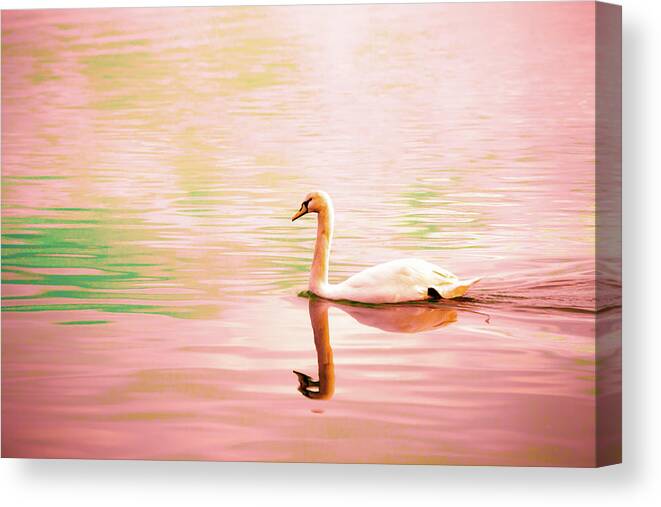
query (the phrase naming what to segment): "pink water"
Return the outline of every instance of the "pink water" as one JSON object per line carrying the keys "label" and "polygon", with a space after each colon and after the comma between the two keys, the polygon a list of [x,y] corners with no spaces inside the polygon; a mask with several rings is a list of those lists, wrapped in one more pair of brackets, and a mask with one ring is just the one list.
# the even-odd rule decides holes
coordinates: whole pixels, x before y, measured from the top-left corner
{"label": "pink water", "polygon": [[[591,466],[595,456],[594,129],[594,6],[588,3],[440,5],[2,12],[2,223],[3,227],[2,450],[4,456],[49,457],[547,465]],[[332,282],[378,262],[417,255],[466,277],[486,276],[465,300],[433,305],[375,308],[336,305],[296,296],[306,288],[315,225],[313,220],[288,221],[306,193],[318,187],[332,194],[337,212],[331,266]],[[321,386],[304,385],[321,376]]]}

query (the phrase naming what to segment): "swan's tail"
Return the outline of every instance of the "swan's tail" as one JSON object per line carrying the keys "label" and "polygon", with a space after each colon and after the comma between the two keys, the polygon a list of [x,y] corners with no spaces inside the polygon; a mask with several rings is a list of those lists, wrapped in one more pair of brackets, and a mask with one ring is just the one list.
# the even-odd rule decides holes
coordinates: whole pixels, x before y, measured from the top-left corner
{"label": "swan's tail", "polygon": [[482,277],[472,278],[473,279],[463,280],[459,281],[452,285],[441,287],[437,290],[441,297],[445,299],[450,299],[463,296],[472,286],[480,281]]}

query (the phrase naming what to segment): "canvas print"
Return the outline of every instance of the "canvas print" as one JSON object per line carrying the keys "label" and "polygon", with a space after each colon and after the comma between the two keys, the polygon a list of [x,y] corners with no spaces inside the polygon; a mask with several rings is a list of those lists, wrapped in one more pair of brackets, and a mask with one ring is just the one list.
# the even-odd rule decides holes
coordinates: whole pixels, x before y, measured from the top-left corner
{"label": "canvas print", "polygon": [[491,3],[126,9],[5,10],[2,16],[2,457],[594,467],[621,461],[620,218],[620,7],[592,2]]}

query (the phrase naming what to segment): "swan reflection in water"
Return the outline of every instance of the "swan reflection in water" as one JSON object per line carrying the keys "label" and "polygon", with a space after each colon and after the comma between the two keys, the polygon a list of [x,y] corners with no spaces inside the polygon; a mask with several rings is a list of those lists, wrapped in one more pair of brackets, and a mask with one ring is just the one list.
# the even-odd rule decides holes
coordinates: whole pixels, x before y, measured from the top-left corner
{"label": "swan reflection in water", "polygon": [[294,370],[299,382],[298,391],[306,397],[311,399],[326,400],[332,398],[335,390],[335,375],[332,349],[330,343],[328,312],[329,307],[334,307],[340,309],[351,316],[361,324],[389,332],[408,333],[415,333],[445,327],[457,320],[457,312],[454,308],[425,305],[382,306],[377,307],[353,306],[311,297],[309,301],[309,313],[313,332],[318,364],[318,380],[314,381],[310,375]]}
{"label": "swan reflection in water", "polygon": [[330,343],[328,316],[328,309],[331,305],[329,301],[310,298],[309,303],[309,312],[317,355],[319,380],[315,381],[308,375],[294,370],[299,382],[298,391],[305,396],[312,399],[329,399],[333,396],[335,387],[335,378],[333,358],[333,353]]}

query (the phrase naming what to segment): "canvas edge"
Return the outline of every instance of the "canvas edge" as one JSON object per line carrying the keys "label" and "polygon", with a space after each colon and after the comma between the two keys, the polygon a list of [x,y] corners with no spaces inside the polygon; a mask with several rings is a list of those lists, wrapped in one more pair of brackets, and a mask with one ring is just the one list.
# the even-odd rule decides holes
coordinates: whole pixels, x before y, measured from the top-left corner
{"label": "canvas edge", "polygon": [[600,467],[622,463],[622,246],[622,162],[622,6],[595,1],[595,221],[595,395],[595,466]]}

